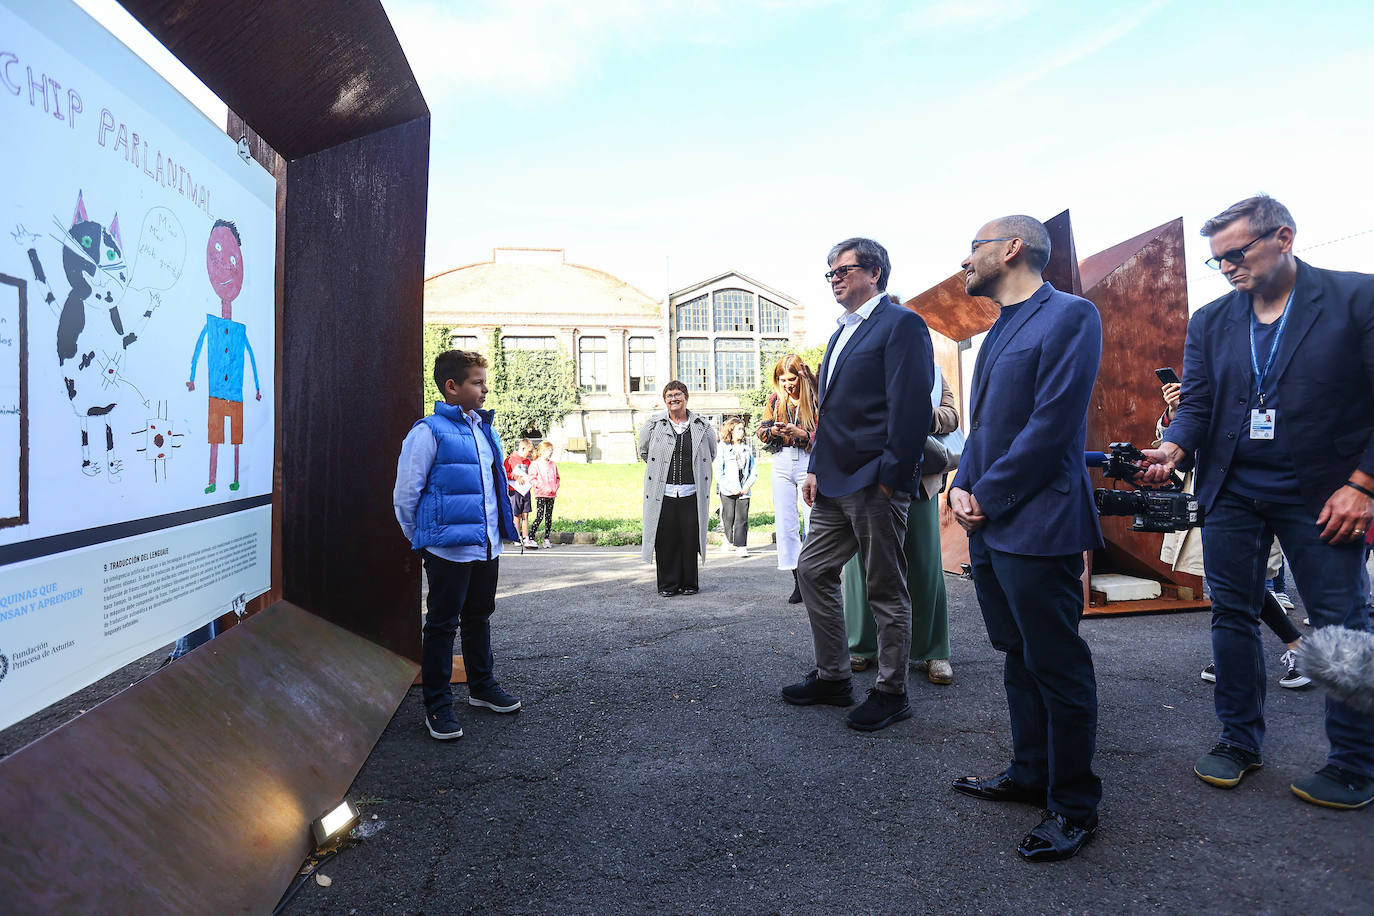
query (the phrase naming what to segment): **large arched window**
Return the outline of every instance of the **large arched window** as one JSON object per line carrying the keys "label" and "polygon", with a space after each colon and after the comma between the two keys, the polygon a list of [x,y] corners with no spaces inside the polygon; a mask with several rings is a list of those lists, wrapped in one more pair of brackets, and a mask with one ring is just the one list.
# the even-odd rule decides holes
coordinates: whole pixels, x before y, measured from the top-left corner
{"label": "large arched window", "polygon": [[709,314],[709,298],[704,295],[678,305],[676,311],[676,327],[678,331],[699,332],[705,332],[710,330]]}
{"label": "large arched window", "polygon": [[783,306],[761,296],[759,296],[759,331],[765,335],[780,335],[789,333],[789,313]]}
{"label": "large arched window", "polygon": [[741,289],[723,289],[713,293],[714,317],[714,330],[718,333],[751,333],[755,332],[754,301],[753,294]]}

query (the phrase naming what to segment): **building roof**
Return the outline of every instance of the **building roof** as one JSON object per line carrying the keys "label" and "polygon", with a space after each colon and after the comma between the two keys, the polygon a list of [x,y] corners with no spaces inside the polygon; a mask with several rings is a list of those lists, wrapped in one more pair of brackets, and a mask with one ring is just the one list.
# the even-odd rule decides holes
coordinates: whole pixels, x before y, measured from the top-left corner
{"label": "building roof", "polygon": [[766,284],[760,282],[736,270],[731,269],[717,275],[684,288],[670,293],[670,299],[675,300],[689,296],[698,291],[706,288],[724,279],[732,276],[761,290],[765,291],[769,297],[788,307],[794,307],[799,305],[799,301]]}
{"label": "building roof", "polygon": [[425,321],[460,324],[525,323],[578,325],[601,318],[611,325],[658,323],[664,319],[661,301],[605,271],[566,262],[563,249],[517,248],[494,248],[492,260],[450,269],[427,278],[424,285]]}

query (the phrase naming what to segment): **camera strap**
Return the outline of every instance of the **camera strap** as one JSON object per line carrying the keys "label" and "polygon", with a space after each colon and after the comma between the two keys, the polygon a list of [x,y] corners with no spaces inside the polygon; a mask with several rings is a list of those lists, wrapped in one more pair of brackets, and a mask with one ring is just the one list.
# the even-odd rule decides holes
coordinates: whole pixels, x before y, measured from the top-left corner
{"label": "camera strap", "polygon": [[1248,325],[1250,349],[1253,376],[1260,408],[1265,408],[1265,380],[1279,350],[1296,291],[1296,283],[1290,293],[1278,322],[1267,359],[1262,371],[1259,365],[1255,342],[1255,327],[1256,319],[1252,309]]}

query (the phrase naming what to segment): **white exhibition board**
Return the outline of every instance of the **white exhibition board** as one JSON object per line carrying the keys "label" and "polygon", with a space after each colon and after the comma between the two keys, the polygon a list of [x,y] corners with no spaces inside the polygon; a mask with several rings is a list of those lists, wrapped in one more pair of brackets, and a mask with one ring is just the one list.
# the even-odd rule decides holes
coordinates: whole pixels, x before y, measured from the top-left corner
{"label": "white exhibition board", "polygon": [[259,164],[238,157],[235,143],[129,50],[68,0],[0,0],[0,169],[6,177],[0,189],[0,728],[4,728],[269,589],[273,462],[275,181]]}

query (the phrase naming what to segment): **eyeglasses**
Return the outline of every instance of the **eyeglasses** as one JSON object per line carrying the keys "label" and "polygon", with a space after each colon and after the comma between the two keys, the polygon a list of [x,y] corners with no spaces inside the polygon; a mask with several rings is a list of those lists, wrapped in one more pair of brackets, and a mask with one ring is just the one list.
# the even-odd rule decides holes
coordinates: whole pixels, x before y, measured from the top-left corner
{"label": "eyeglasses", "polygon": [[832,281],[836,279],[844,279],[851,271],[863,269],[861,265],[853,264],[855,265],[845,265],[838,267],[826,272],[824,276],[827,281]]}
{"label": "eyeglasses", "polygon": [[1274,227],[1253,239],[1243,247],[1227,251],[1218,257],[1209,258],[1205,262],[1206,266],[1215,270],[1220,270],[1222,261],[1228,261],[1234,266],[1239,266],[1244,263],[1246,252],[1264,238],[1278,231],[1279,227]]}
{"label": "eyeglasses", "polygon": [[999,237],[997,238],[977,239],[971,240],[970,252],[971,254],[975,252],[980,245],[991,242],[1013,240],[1018,237]]}

